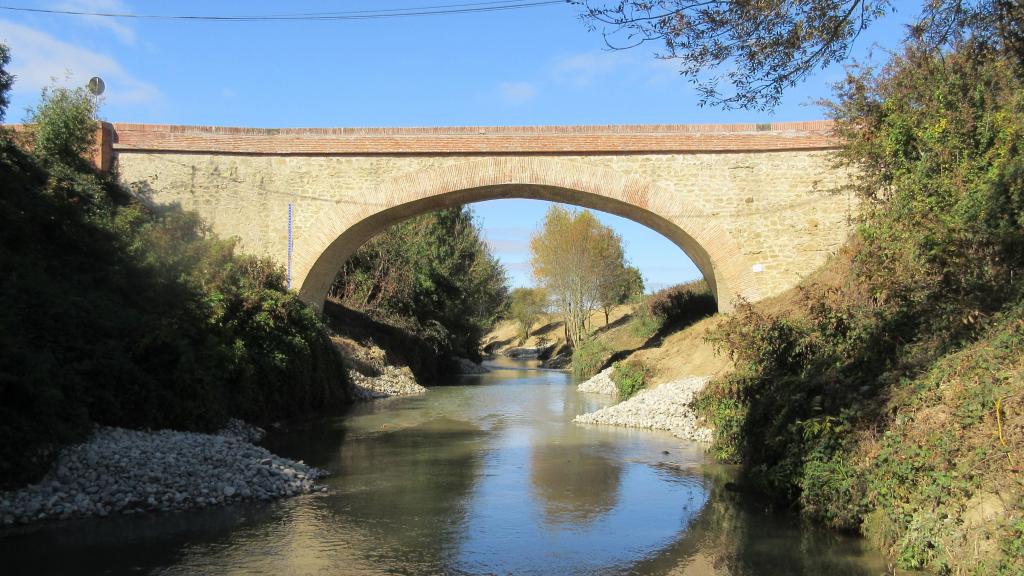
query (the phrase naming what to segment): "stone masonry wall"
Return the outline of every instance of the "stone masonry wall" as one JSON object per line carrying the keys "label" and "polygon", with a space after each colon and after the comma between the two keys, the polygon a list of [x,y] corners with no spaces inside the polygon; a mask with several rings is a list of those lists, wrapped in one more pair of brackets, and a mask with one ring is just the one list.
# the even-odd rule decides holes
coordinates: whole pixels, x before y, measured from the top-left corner
{"label": "stone masonry wall", "polygon": [[[604,194],[600,184],[612,176],[625,178],[627,188],[641,182],[644,193],[612,208],[620,214],[648,224],[650,210],[693,237],[709,253],[717,274],[747,277],[729,285],[752,300],[768,297],[788,289],[823,263],[848,237],[857,206],[850,195],[838,192],[848,175],[831,167],[827,149],[759,150],[751,145],[739,152],[590,152],[582,154],[550,154],[548,163],[536,154],[504,154],[501,166],[528,166],[530,174],[519,181],[513,173],[507,181],[522,185],[490,189],[472,196],[472,200],[506,196],[550,197],[531,188],[530,184],[550,185],[560,175],[542,175],[539,182],[532,182],[539,170],[573,172],[577,180],[593,172],[590,195],[579,193],[578,200]],[[292,203],[295,250],[311,254],[295,265],[294,287],[300,287],[316,256],[336,237],[337,230],[324,231],[325,222],[346,221],[345,227],[372,214],[429,196],[415,208],[418,212],[447,205],[430,182],[419,182],[441,172],[456,173],[464,167],[480,167],[487,157],[479,154],[419,153],[317,155],[150,151],[115,146],[116,169],[121,181],[156,203],[175,203],[200,213],[219,235],[239,237],[242,249],[286,262],[288,205]],[[608,196],[622,201],[623,193],[609,189]],[[401,182],[397,193],[384,184]],[[576,200],[572,190],[558,199]]]}
{"label": "stone masonry wall", "polygon": [[[561,158],[652,179],[673,192],[678,201],[693,206],[701,218],[717,221],[736,241],[752,266],[759,266],[761,298],[786,290],[819,266],[848,237],[855,204],[847,195],[830,192],[845,181],[842,174],[829,169],[828,152],[818,151],[722,154],[587,156]],[[117,170],[121,180],[158,203],[179,203],[183,208],[199,212],[219,235],[240,237],[243,249],[285,262],[287,255],[287,204],[293,204],[293,236],[297,244],[311,232],[310,227],[325,210],[339,205],[388,207],[385,201],[367,195],[381,180],[469,159],[465,157],[257,157],[154,153],[117,154]]]}

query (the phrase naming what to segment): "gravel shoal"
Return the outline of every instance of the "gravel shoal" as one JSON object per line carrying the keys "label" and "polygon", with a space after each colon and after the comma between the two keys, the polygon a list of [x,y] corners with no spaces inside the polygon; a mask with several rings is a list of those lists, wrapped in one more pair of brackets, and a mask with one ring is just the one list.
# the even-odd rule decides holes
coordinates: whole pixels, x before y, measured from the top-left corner
{"label": "gravel shoal", "polygon": [[348,374],[353,386],[354,398],[358,400],[371,400],[396,396],[416,395],[426,393],[428,389],[418,384],[409,369],[405,367],[400,368],[392,366],[385,366],[379,376],[366,376],[355,370],[349,370]]}
{"label": "gravel shoal", "polygon": [[613,395],[617,395],[617,388],[614,382],[611,378],[613,368],[609,367],[587,380],[581,383],[577,387],[578,391],[583,392]]}
{"label": "gravel shoal", "polygon": [[469,359],[461,357],[456,357],[453,359],[457,368],[457,373],[467,375],[489,373],[490,369]]}
{"label": "gravel shoal", "polygon": [[709,379],[705,377],[692,377],[663,384],[654,389],[642,390],[632,397],[622,402],[590,413],[577,416],[574,421],[578,423],[612,425],[639,428],[670,431],[677,437],[702,442],[709,442],[713,439],[711,430],[699,425],[691,404],[696,394],[701,391]]}
{"label": "gravel shoal", "polygon": [[297,461],[279,457],[247,441],[261,437],[263,430],[240,422],[234,422],[219,434],[205,434],[167,430],[139,431],[99,426],[89,441],[63,449],[54,466],[41,482],[15,491],[0,492],[0,524],[7,526],[55,519],[178,510],[249,500],[265,500],[327,490],[314,482],[328,473]]}

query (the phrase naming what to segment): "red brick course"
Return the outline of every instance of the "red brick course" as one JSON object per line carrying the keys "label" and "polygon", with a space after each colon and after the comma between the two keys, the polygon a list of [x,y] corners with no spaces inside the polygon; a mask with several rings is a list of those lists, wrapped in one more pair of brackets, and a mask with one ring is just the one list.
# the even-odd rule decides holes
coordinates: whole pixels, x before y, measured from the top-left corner
{"label": "red brick course", "polygon": [[763,124],[486,127],[400,128],[297,128],[271,129],[114,123],[114,151],[213,153],[257,155],[355,155],[378,154],[546,154],[747,152],[756,151],[829,149],[839,147],[840,142],[832,133],[832,121],[816,121]]}

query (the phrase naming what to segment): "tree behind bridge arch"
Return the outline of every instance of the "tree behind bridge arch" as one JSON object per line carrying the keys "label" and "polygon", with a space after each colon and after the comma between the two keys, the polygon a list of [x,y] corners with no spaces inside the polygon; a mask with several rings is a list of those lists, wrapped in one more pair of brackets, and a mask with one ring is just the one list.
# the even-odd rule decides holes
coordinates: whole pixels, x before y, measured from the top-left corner
{"label": "tree behind bridge arch", "polygon": [[590,315],[601,303],[603,294],[611,300],[612,288],[623,276],[625,261],[621,237],[610,228],[604,225],[588,210],[573,211],[554,204],[547,213],[542,228],[531,237],[531,264],[534,278],[547,292],[564,317],[567,343],[573,345],[585,339],[588,334],[587,323]]}
{"label": "tree behind bridge arch", "polygon": [[523,287],[512,290],[509,299],[509,309],[508,316],[516,322],[518,330],[518,340],[521,345],[529,338],[531,329],[537,319],[544,311],[547,306],[548,296],[542,288],[527,288]]}
{"label": "tree behind bridge arch", "polygon": [[332,287],[331,295],[350,307],[406,325],[428,340],[440,354],[451,353],[476,359],[481,337],[505,309],[507,294],[505,271],[484,242],[470,208],[462,206],[424,214],[392,226],[366,243],[345,264]]}
{"label": "tree behind bridge arch", "polygon": [[617,262],[618,266],[611,266],[607,276],[600,286],[599,293],[599,302],[605,317],[605,324],[609,324],[609,316],[611,309],[617,305],[624,304],[632,298],[642,296],[644,289],[644,282],[640,270],[634,266],[627,266],[622,262]]}

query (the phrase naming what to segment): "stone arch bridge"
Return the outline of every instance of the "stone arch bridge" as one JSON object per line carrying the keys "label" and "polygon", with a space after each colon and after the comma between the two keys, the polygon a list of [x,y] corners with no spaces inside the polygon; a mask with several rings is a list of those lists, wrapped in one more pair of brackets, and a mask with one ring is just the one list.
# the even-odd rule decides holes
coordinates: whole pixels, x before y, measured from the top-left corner
{"label": "stone arch bridge", "polygon": [[417,128],[413,129],[261,129],[104,123],[100,131],[97,163],[104,169],[114,169],[120,181],[157,203],[175,203],[199,213],[219,236],[238,236],[242,250],[272,257],[288,267],[290,283],[307,302],[319,307],[345,259],[369,238],[391,224],[420,213],[444,207],[495,198],[533,198],[563,202],[613,213],[640,222],[669,238],[693,260],[713,288],[721,310],[729,310],[737,294],[754,302],[788,289],[819,266],[848,237],[856,205],[842,188],[849,175],[831,165],[830,150],[839,147],[827,121],[771,124]]}

